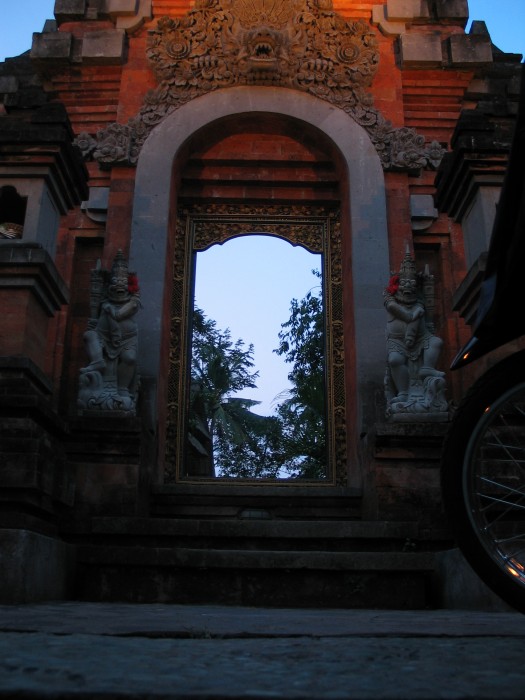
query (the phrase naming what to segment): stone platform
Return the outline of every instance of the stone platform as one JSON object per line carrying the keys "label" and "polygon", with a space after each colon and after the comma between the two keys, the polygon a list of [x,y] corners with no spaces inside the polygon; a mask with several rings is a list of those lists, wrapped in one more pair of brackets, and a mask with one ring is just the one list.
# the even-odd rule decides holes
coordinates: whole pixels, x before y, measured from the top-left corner
{"label": "stone platform", "polygon": [[0,606],[0,698],[86,698],[180,699],[243,698],[360,699],[490,699],[523,698],[525,685],[525,619],[520,613],[506,612],[262,609],[210,606],[141,605],[64,602],[16,606]]}

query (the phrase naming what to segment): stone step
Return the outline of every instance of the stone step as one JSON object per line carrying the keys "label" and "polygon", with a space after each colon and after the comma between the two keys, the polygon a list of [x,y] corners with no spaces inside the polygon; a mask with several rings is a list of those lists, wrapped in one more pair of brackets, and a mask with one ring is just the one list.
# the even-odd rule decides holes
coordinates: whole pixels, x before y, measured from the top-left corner
{"label": "stone step", "polygon": [[329,520],[340,520],[359,519],[361,515],[361,493],[359,489],[314,484],[297,486],[292,484],[276,485],[259,484],[255,485],[229,483],[198,484],[182,483],[157,487],[153,489],[151,499],[151,513],[154,517],[191,518],[261,518]]}
{"label": "stone step", "polygon": [[81,600],[117,600],[133,602],[168,602],[180,604],[211,604],[284,607],[327,607],[401,609],[420,609],[433,606],[432,581],[435,565],[433,552],[356,552],[217,550],[160,547],[81,545],[77,547],[77,564],[76,597]]}
{"label": "stone step", "polygon": [[161,547],[90,546],[85,545],[77,548],[77,560],[84,563],[108,566],[162,566],[178,568],[217,569],[229,568],[244,569],[303,569],[359,571],[434,571],[434,554],[430,552],[343,552],[295,551],[208,550]]}
{"label": "stone step", "polygon": [[183,547],[193,549],[301,550],[338,551],[376,551],[431,550],[441,548],[442,540],[438,532],[433,539],[420,536],[418,524],[413,522],[330,521],[266,520],[227,520],[108,517],[92,518],[89,528],[68,526],[68,540],[80,543],[98,543],[133,546]]}
{"label": "stone step", "polygon": [[77,560],[76,597],[85,600],[125,600],[131,602],[170,602],[182,604],[214,604],[285,607],[326,607],[419,609],[432,606],[432,584],[435,565],[434,551],[423,551],[429,541],[418,542],[419,530],[417,523],[352,521],[236,520],[121,518],[98,517],[92,520],[90,528],[73,531],[71,542],[76,544]]}

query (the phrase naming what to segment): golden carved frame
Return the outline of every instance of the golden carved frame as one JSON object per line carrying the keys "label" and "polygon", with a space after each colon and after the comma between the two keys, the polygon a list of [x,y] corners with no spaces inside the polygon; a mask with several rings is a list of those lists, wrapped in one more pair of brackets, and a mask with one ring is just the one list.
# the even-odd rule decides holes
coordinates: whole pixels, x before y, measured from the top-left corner
{"label": "golden carved frame", "polygon": [[[341,240],[341,228],[338,210],[317,206],[313,207],[301,205],[241,206],[223,205],[202,205],[178,212],[174,244],[173,289],[171,306],[166,461],[165,482],[190,481],[221,483],[225,481],[239,483],[238,479],[207,479],[185,476],[182,468],[184,456],[186,408],[189,370],[188,363],[190,298],[193,272],[192,259],[194,251],[203,250],[216,243],[223,243],[234,237],[252,234],[273,235],[313,252],[322,254],[326,344],[327,449],[328,458],[327,479],[315,483],[344,486],[347,482],[346,447],[346,411],[344,365]],[[291,480],[264,480],[264,483],[287,484],[298,484]]]}

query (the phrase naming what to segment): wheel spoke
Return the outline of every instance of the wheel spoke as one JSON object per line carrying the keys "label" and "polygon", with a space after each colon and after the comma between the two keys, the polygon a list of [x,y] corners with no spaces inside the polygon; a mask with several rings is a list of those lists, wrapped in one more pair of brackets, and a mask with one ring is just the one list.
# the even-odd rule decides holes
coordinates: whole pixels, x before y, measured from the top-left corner
{"label": "wheel spoke", "polygon": [[[525,506],[511,501],[506,500],[502,498],[497,498],[488,494],[479,492],[475,495],[477,495],[481,498],[488,500],[492,503],[498,503],[506,505],[510,507],[509,509],[525,510]],[[489,508],[485,508],[480,510],[486,510]]]}
{"label": "wheel spoke", "polygon": [[[523,451],[525,451],[524,446],[520,444],[516,445],[510,445],[502,442],[502,441],[496,433],[495,428],[491,428],[488,432],[496,442],[494,443],[488,442],[484,442],[485,447],[501,448],[506,455],[507,455],[508,461],[516,465],[520,471],[523,470],[522,464],[525,464],[525,460],[518,460],[511,452],[512,449]],[[521,434],[518,434],[518,438],[522,438]],[[508,428],[508,424],[505,423],[505,427]],[[516,434],[514,430],[512,434]],[[504,421],[503,416],[501,421]],[[499,459],[500,463],[503,460]]]}
{"label": "wheel spoke", "polygon": [[[515,494],[520,497],[520,501],[518,503],[523,499],[525,499],[525,487],[518,489],[512,487],[504,483],[496,481],[487,477],[479,476],[478,479],[482,482],[490,485],[500,489],[509,493]],[[478,491],[478,495],[486,495],[483,493]]]}
{"label": "wheel spoke", "polygon": [[[511,542],[520,541],[525,541],[525,533],[521,533],[511,537],[494,539],[497,544],[506,544]],[[521,549],[511,556],[517,556],[515,555],[522,553],[525,549]]]}
{"label": "wheel spoke", "polygon": [[[525,410],[510,401],[494,407],[484,433],[480,434],[472,463],[471,477],[475,482],[477,487],[473,490],[471,513],[478,526],[478,531],[488,550],[503,562],[519,561],[525,549],[520,545],[525,539],[524,534],[516,534],[516,524],[522,518],[525,511],[525,425]],[[510,550],[517,545],[520,547],[517,551]]]}
{"label": "wheel spoke", "polygon": [[[458,543],[481,578],[504,597],[508,588],[511,603],[525,611],[525,352],[520,357],[521,363],[514,361],[506,364],[482,378],[461,406],[454,421],[442,462],[444,498],[447,509],[457,520],[456,534]],[[462,456],[461,479],[453,469],[459,449]],[[517,376],[517,383],[512,387],[512,379]],[[513,596],[513,586],[519,590]]]}

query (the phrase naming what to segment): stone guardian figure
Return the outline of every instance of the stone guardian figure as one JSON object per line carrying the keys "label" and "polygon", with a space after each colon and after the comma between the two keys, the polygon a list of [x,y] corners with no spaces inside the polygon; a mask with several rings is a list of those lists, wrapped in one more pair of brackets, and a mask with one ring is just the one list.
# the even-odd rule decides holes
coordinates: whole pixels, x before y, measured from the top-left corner
{"label": "stone guardian figure", "polygon": [[388,419],[395,421],[448,421],[448,404],[445,397],[446,386],[443,372],[438,370],[437,366],[443,343],[434,333],[432,314],[434,306],[434,280],[427,268],[424,273],[416,273],[414,261],[408,250],[397,274],[393,276],[384,292],[384,303],[388,316],[386,332],[387,366],[385,378],[385,392],[387,404],[386,414]]}
{"label": "stone guardian figure", "polygon": [[100,260],[91,275],[91,317],[88,323],[88,329],[84,335],[84,343],[89,360],[89,364],[80,370],[78,405],[79,411],[116,411],[130,415],[135,415],[137,390],[138,386],[137,361],[138,330],[135,317],[140,307],[140,299],[138,283],[136,275],[128,271],[128,265],[120,249],[115,258],[110,272],[101,269]]}

